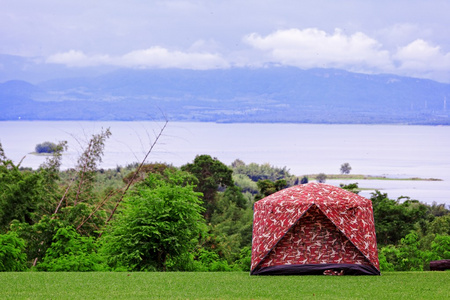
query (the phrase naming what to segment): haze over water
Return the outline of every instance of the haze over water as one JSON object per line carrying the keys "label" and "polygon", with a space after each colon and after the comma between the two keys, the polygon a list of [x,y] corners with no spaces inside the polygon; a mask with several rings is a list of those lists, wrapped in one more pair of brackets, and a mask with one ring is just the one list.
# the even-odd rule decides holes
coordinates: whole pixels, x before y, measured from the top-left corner
{"label": "haze over water", "polygon": [[[341,163],[348,162],[352,166],[351,174],[378,175],[404,178],[413,177],[444,179],[442,181],[394,181],[358,180],[360,187],[379,189],[393,199],[403,195],[428,203],[436,202],[450,204],[450,126],[366,125],[269,124],[228,124],[169,122],[149,157],[147,162],[166,162],[178,166],[190,162],[199,154],[208,154],[229,165],[236,159],[240,159],[247,163],[267,163],[279,167],[287,167],[291,173],[298,176],[319,173],[338,174]],[[110,127],[112,135],[106,144],[104,158],[100,168],[113,168],[142,160],[164,124],[163,122],[82,122],[76,121],[54,122],[41,122],[9,121],[0,123],[0,140],[7,156],[17,163],[25,156],[21,166],[37,168],[46,158],[29,154],[37,144],[46,141],[57,142],[66,139],[69,143],[69,149],[63,160],[63,168],[73,167],[81,150],[81,145],[85,145],[92,134],[99,133],[101,129]],[[343,180],[326,182],[338,186]],[[369,197],[372,191],[362,192],[363,196]]]}

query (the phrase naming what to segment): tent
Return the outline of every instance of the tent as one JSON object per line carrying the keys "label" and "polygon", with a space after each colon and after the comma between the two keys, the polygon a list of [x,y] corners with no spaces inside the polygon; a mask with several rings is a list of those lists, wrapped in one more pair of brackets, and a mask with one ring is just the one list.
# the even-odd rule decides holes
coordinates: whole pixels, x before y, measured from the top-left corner
{"label": "tent", "polygon": [[327,274],[346,275],[380,275],[372,204],[370,200],[353,193],[334,186],[320,183],[310,183],[285,189],[256,202],[254,206],[253,235],[252,246],[251,275]]}

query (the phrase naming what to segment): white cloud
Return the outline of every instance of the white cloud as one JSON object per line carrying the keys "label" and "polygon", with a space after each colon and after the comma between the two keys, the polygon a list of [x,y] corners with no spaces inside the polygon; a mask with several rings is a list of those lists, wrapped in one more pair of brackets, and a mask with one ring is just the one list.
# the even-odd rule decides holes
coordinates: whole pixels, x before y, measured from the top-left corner
{"label": "white cloud", "polygon": [[450,53],[444,53],[439,46],[433,46],[423,40],[418,39],[404,47],[399,48],[394,57],[400,64],[399,69],[403,70],[418,71],[439,71],[446,70],[450,71]]}
{"label": "white cloud", "polygon": [[[204,40],[198,40],[185,50],[172,50],[158,46],[128,52],[122,55],[115,55],[107,54],[95,55],[87,54],[81,51],[72,50],[52,55],[47,58],[47,63],[63,64],[72,67],[102,66],[103,65],[134,68],[175,68],[201,70],[235,67],[263,67],[270,64],[293,66],[304,68],[339,68],[354,72],[373,73],[390,73],[405,76],[425,78],[446,82],[450,82],[450,52],[445,52],[440,46],[436,46],[422,39],[417,39],[412,42],[406,41],[403,45],[393,50],[388,50],[377,40],[361,32],[348,34],[337,28],[331,34],[315,28],[295,29],[279,30],[265,36],[257,33],[248,34],[242,38],[247,47],[243,49],[239,48],[234,51],[225,50],[214,39]],[[219,51],[227,51],[225,55]],[[411,28],[401,27],[405,30]]]}
{"label": "white cloud", "polygon": [[314,28],[300,29],[279,30],[264,37],[255,33],[245,36],[244,41],[248,44],[269,54],[272,62],[304,68],[319,67],[327,67],[353,69],[359,69],[359,71],[380,70],[384,70],[392,68],[390,56],[388,51],[382,49],[382,45],[375,40],[360,32],[350,35],[344,34],[340,29],[336,29],[333,34],[329,34],[324,31]]}
{"label": "white cloud", "polygon": [[195,69],[206,69],[223,68],[228,67],[228,63],[218,55],[204,52],[192,52],[170,51],[161,47],[154,47],[144,50],[133,51],[123,56],[118,60],[121,65],[126,66],[146,68],[172,68]]}
{"label": "white cloud", "polygon": [[67,52],[54,54],[47,58],[47,63],[65,64],[70,67],[81,67],[107,65],[136,68],[171,68],[194,69],[200,70],[204,69],[225,68],[229,67],[228,63],[223,59],[220,55],[206,52],[193,52],[171,51],[162,47],[156,46],[147,49],[132,51],[121,56],[99,55],[87,55],[80,51],[71,50]]}
{"label": "white cloud", "polygon": [[79,67],[96,66],[106,64],[110,61],[110,57],[107,55],[102,55],[88,56],[81,51],[71,50],[70,51],[61,53],[54,54],[47,58],[46,63],[64,64],[70,67]]}

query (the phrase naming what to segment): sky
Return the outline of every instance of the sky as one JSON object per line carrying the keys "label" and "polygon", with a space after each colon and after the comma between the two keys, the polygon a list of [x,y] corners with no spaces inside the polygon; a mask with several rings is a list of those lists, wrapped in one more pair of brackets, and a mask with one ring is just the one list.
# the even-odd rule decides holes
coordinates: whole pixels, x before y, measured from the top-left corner
{"label": "sky", "polygon": [[310,1],[292,0],[226,0],[176,0],[172,1],[134,0],[121,1],[115,0],[0,0],[0,54],[16,55],[35,58],[36,63],[62,65],[75,69],[90,67],[157,68],[210,69],[223,69],[237,67],[295,66],[303,69],[314,68],[338,68],[350,71],[374,74],[385,73],[431,79],[450,84],[450,1],[446,0],[366,0],[314,0]]}

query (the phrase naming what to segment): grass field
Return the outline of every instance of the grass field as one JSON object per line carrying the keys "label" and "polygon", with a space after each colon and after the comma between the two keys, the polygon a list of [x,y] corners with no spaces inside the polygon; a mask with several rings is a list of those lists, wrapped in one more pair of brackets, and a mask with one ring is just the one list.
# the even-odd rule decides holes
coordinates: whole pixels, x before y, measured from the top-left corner
{"label": "grass field", "polygon": [[450,272],[399,272],[385,273],[381,276],[251,276],[247,273],[238,272],[226,273],[112,273],[59,273],[26,272],[22,273],[0,273],[0,299],[134,299],[138,298],[147,299],[296,299],[302,298],[323,299],[450,299]]}

